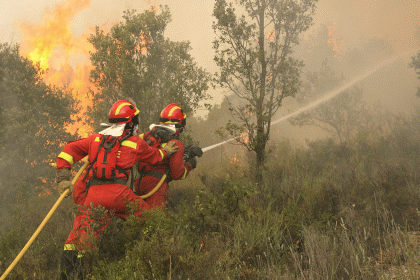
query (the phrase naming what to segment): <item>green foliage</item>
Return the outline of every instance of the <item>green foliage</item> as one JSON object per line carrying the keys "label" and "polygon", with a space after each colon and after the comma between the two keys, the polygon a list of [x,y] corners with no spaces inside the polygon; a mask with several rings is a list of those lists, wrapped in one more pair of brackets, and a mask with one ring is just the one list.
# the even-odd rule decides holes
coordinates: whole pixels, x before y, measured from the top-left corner
{"label": "green foliage", "polygon": [[238,97],[242,101],[238,104],[230,104],[230,109],[234,120],[225,125],[225,130],[231,135],[237,136],[247,132],[247,137],[239,140],[247,149],[256,153],[255,175],[257,183],[262,184],[262,172],[265,159],[265,148],[270,135],[271,118],[281,106],[284,98],[289,97],[294,97],[300,85],[300,73],[303,66],[302,62],[292,57],[293,48],[299,43],[299,35],[308,29],[311,23],[315,7],[316,0],[304,1],[258,1],[252,0],[236,1],[237,6],[244,14],[240,13],[232,3],[225,0],[219,0],[215,3],[213,14],[216,19],[213,28],[217,37],[213,44],[216,54],[214,60],[220,68],[220,73],[216,75],[216,83]]}
{"label": "green foliage", "polygon": [[[250,180],[244,166],[233,163],[224,163],[222,172],[212,175],[209,169],[202,174],[194,174],[181,184],[171,184],[168,207],[164,209],[145,211],[142,217],[130,216],[124,221],[113,216],[100,241],[98,251],[93,251],[88,279],[387,279],[417,279],[419,274],[419,209],[420,193],[419,189],[420,155],[419,151],[420,135],[419,114],[410,118],[395,120],[388,133],[379,133],[379,129],[358,134],[349,143],[337,143],[330,139],[308,142],[307,147],[293,147],[288,141],[272,143],[267,163],[265,185],[257,186]],[[58,257],[71,225],[70,213],[61,211],[41,234],[11,275],[11,279],[31,278],[34,271],[39,279],[54,279],[58,272]],[[41,219],[45,208],[53,202],[51,197],[37,198],[21,204],[15,220],[20,221],[14,229],[0,235],[1,265],[3,271],[23,246]],[[92,214],[101,216],[104,210],[98,209]],[[34,202],[39,208],[33,209]]]}
{"label": "green foliage", "polygon": [[154,10],[148,10],[138,14],[133,10],[124,12],[124,21],[113,26],[110,32],[106,33],[98,27],[89,39],[96,51],[91,54],[92,63],[95,68],[91,73],[91,79],[101,91],[93,97],[95,106],[89,112],[95,123],[102,122],[113,102],[123,98],[132,98],[140,109],[140,131],[146,131],[149,124],[159,120],[159,115],[163,107],[171,103],[178,103],[188,115],[199,107],[198,103],[209,98],[206,92],[208,88],[209,74],[202,68],[198,67],[189,53],[191,49],[189,42],[174,42],[164,37],[164,32],[171,19],[170,10],[166,7],[160,7],[160,15]]}
{"label": "green foliage", "polygon": [[[19,47],[2,44],[0,48],[0,174],[1,178],[0,187],[2,194],[0,201],[2,212],[2,218],[7,217],[11,212],[13,204],[40,193],[51,192],[53,180],[55,176],[55,170],[51,165],[55,160],[61,144],[72,136],[65,131],[65,126],[71,122],[70,116],[74,111],[75,103],[68,89],[57,88],[46,84],[42,81],[42,70],[20,55]],[[6,222],[0,222],[3,226]]]}
{"label": "green foliage", "polygon": [[[55,279],[57,275],[64,242],[68,235],[72,225],[73,217],[70,212],[63,209],[71,209],[71,201],[64,201],[61,206],[54,214],[31,246],[8,276],[7,279]],[[13,215],[9,216],[7,220],[7,228],[0,233],[0,249],[2,253],[0,259],[0,275],[4,272],[21,251],[42,221],[58,197],[52,195],[45,197],[34,197],[26,200],[15,205]]]}

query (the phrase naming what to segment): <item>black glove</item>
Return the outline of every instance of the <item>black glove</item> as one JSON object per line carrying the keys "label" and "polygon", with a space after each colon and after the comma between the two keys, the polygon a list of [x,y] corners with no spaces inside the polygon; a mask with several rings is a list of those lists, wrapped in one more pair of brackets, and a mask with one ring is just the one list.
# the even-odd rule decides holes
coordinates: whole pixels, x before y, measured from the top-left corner
{"label": "black glove", "polygon": [[203,154],[203,152],[201,148],[197,146],[193,146],[189,147],[189,149],[191,156],[196,156],[201,157]]}
{"label": "black glove", "polygon": [[195,157],[191,157],[187,159],[186,162],[189,163],[192,168],[195,169],[197,165],[197,161]]}
{"label": "black glove", "polygon": [[185,161],[191,157],[192,157],[192,155],[190,151],[191,145],[187,145],[189,146],[185,146],[183,158],[184,160]]}
{"label": "black glove", "polygon": [[153,137],[155,137],[157,139],[161,139],[161,143],[167,143],[170,139],[170,134],[168,130],[161,128],[163,129],[157,129],[157,130],[153,132]]}

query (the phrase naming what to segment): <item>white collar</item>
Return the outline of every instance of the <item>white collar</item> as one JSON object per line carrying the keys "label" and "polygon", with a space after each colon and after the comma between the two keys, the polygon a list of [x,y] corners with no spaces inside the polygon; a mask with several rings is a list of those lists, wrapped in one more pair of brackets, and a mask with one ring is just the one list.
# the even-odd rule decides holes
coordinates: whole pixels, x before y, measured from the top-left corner
{"label": "white collar", "polygon": [[168,129],[174,133],[178,130],[176,129],[175,125],[159,124],[151,124],[149,127],[150,131],[151,130],[156,127],[160,127]]}
{"label": "white collar", "polygon": [[115,137],[121,136],[123,134],[126,123],[118,124],[106,124],[102,123],[101,125],[102,127],[106,126],[108,127],[101,131],[100,130],[99,134],[108,135]]}

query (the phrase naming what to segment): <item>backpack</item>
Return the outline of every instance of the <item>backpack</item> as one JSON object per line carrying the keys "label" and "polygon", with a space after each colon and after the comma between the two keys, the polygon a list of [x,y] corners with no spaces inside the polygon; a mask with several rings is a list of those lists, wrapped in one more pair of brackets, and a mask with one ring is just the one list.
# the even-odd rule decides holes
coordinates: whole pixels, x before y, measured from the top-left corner
{"label": "backpack", "polygon": [[104,135],[96,137],[92,147],[94,151],[96,147],[96,153],[92,155],[94,158],[91,163],[92,178],[97,178],[103,180],[112,180],[116,179],[117,172],[126,174],[127,176],[126,170],[120,168],[116,165],[117,159],[120,155],[121,151],[120,150],[122,140],[117,137]]}

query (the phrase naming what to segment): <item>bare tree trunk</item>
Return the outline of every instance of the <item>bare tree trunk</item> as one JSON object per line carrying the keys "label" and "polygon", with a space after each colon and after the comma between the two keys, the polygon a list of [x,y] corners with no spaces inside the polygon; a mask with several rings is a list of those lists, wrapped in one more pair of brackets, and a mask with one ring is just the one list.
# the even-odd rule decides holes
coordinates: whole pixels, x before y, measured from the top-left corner
{"label": "bare tree trunk", "polygon": [[260,88],[256,111],[257,119],[256,145],[255,149],[256,153],[256,181],[259,186],[263,183],[263,177],[262,173],[265,159],[265,140],[264,133],[263,110],[263,105],[266,92],[266,85],[267,63],[265,59],[264,45],[265,43],[265,34],[264,32],[265,28],[264,24],[265,14],[265,1],[262,1],[259,7],[259,49],[260,53],[259,57],[261,65],[260,84],[261,82]]}

